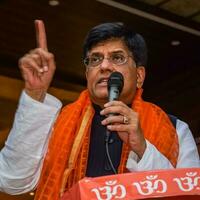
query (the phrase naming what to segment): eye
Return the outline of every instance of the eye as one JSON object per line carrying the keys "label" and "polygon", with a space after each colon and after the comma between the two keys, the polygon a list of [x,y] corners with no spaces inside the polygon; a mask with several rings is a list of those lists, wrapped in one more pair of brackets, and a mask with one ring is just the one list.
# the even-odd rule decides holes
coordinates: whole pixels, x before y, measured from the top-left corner
{"label": "eye", "polygon": [[92,63],[95,63],[99,61],[100,59],[100,57],[96,56],[92,56],[90,59],[91,64]]}
{"label": "eye", "polygon": [[96,55],[92,56],[89,58],[89,63],[90,65],[94,65],[94,66],[99,64],[99,62],[100,64],[103,58],[100,56],[94,56]]}
{"label": "eye", "polygon": [[125,59],[126,59],[124,55],[120,54],[113,54],[111,57],[112,62],[116,64],[120,64],[124,63]]}

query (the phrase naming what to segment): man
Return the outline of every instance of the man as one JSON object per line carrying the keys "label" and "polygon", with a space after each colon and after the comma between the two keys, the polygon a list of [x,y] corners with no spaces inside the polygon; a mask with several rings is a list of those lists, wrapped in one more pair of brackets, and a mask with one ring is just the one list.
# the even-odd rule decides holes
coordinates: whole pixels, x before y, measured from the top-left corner
{"label": "man", "polygon": [[[90,30],[85,40],[83,57],[86,68],[87,90],[83,91],[77,101],[63,108],[56,121],[53,128],[52,125],[60,108],[59,102],[53,97],[46,94],[55,70],[55,64],[53,55],[48,51],[43,21],[36,20],[36,24],[38,48],[31,51],[27,54],[18,62],[25,82],[25,88],[22,94],[20,106],[18,112],[20,116],[15,122],[13,133],[18,134],[21,132],[32,135],[32,141],[37,140],[32,131],[45,135],[45,139],[41,140],[34,149],[39,148],[41,151],[41,155],[45,155],[44,163],[40,160],[37,165],[32,168],[31,178],[24,175],[24,188],[33,189],[39,180],[37,188],[36,199],[52,199],[57,200],[62,193],[85,176],[89,176],[93,177],[112,174],[116,171],[119,173],[148,170],[184,167],[200,167],[198,154],[192,134],[185,123],[177,119],[175,129],[168,116],[158,107],[141,99],[142,87],[145,77],[145,67],[147,58],[145,41],[142,36],[128,29],[122,23],[109,23],[101,24]],[[120,72],[124,78],[124,87],[118,100],[108,102],[108,96],[107,83],[110,76],[114,72]],[[108,146],[111,159],[111,163],[106,155],[105,140],[106,130],[110,130],[111,134]],[[52,133],[47,146],[48,134],[52,130]],[[24,108],[24,115],[20,114]],[[49,109],[49,113],[45,112]]]}

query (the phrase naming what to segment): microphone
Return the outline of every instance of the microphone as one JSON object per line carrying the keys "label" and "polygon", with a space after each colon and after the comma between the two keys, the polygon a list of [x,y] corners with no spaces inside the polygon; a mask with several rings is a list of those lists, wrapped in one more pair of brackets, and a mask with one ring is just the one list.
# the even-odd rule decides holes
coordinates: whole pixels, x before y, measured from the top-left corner
{"label": "microphone", "polygon": [[124,80],[123,75],[119,72],[113,72],[110,76],[109,78],[107,88],[108,86],[108,97],[109,101],[117,100],[119,97],[121,92],[124,85]]}
{"label": "microphone", "polygon": [[[109,102],[114,100],[118,100],[119,97],[124,85],[124,80],[123,75],[119,72],[113,72],[110,76],[108,82],[107,89],[108,87],[108,98]],[[107,130],[106,133],[105,141],[108,142],[109,142],[109,138],[111,133],[109,132],[111,131]],[[110,114],[108,115],[115,115],[112,113]]]}
{"label": "microphone", "polygon": [[[113,72],[110,76],[109,78],[107,88],[108,86],[108,98],[109,102],[114,100],[118,100],[119,97],[121,92],[124,85],[124,80],[123,75],[119,72]],[[117,171],[114,165],[113,164],[109,151],[109,146],[108,148],[109,143],[113,143],[114,140],[112,139],[110,139],[111,132],[107,129],[106,128],[105,141],[105,146],[106,150],[107,160],[105,163],[105,169],[110,171],[111,169],[115,175],[116,173],[117,175]],[[109,116],[114,115],[114,113],[110,113]]]}

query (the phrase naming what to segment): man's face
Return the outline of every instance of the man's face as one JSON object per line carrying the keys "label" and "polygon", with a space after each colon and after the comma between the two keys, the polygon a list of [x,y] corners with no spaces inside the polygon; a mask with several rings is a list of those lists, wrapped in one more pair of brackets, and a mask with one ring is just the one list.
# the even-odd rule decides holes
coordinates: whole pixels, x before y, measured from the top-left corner
{"label": "man's face", "polygon": [[[121,93],[119,100],[127,104],[131,103],[134,97],[136,91],[137,83],[137,78],[142,79],[142,84],[144,80],[145,74],[144,67],[137,67],[136,69],[136,64],[133,57],[131,53],[125,44],[121,39],[112,39],[99,43],[95,46],[89,51],[87,56],[89,57],[91,61],[95,63],[99,57],[104,58],[100,64],[96,66],[88,66],[86,70],[87,87],[89,91],[90,97],[92,102],[102,107],[108,100],[108,96],[107,83],[108,79],[112,72],[117,71],[123,75],[124,79],[124,87]],[[111,63],[115,58],[120,60],[120,56],[124,56],[126,59],[126,63],[119,65]]]}

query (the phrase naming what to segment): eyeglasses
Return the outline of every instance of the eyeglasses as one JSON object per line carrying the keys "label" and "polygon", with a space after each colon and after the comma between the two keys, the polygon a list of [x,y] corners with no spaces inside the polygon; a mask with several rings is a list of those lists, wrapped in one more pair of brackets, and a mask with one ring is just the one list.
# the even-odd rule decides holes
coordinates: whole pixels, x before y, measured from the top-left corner
{"label": "eyeglasses", "polygon": [[121,53],[112,53],[109,57],[105,58],[103,54],[97,53],[99,54],[96,54],[86,57],[83,61],[86,67],[92,67],[90,68],[96,67],[101,65],[104,59],[106,59],[113,65],[119,66],[127,63],[129,57],[133,57],[129,55],[126,56]]}

